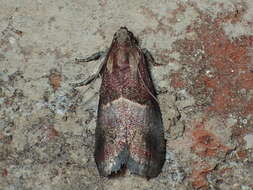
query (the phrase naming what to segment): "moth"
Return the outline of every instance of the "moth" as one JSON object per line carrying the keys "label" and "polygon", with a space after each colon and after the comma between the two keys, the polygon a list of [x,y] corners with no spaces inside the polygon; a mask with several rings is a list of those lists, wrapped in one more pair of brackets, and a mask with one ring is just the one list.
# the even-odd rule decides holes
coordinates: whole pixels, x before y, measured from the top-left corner
{"label": "moth", "polygon": [[[158,176],[162,169],[165,159],[166,148],[161,111],[157,100],[155,90],[148,67],[148,60],[149,56],[139,47],[137,39],[134,36],[126,27],[121,27],[114,35],[111,45],[104,61],[100,68],[98,73],[86,80],[86,85],[100,74],[102,77],[97,117],[97,124],[95,132],[95,148],[94,157],[100,175],[109,177],[117,174],[124,173],[127,169],[130,173],[145,177],[148,179]],[[88,59],[78,61],[91,61],[90,57]],[[94,54],[92,59],[99,57]]]}

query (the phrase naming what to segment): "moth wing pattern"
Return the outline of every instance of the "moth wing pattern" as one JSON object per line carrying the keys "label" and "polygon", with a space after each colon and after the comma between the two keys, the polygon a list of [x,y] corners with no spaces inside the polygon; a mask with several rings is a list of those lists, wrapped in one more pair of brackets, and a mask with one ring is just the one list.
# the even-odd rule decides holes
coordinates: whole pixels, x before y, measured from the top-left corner
{"label": "moth wing pattern", "polygon": [[[163,128],[160,115],[154,107],[146,106],[147,105],[141,106],[142,111],[140,111],[140,105],[131,102],[127,102],[127,100],[122,99],[113,103],[108,107],[100,107],[100,112],[98,118],[99,123],[96,130],[96,137],[95,156],[97,159],[97,163],[99,171],[102,176],[109,176],[113,173],[119,172],[123,166],[127,167],[132,173],[149,178],[156,177],[160,172],[164,162],[165,154],[165,141],[163,135]],[[133,112],[134,108],[138,110],[138,112]],[[131,110],[133,111],[126,113],[126,110]]]}
{"label": "moth wing pattern", "polygon": [[115,33],[114,38],[106,59],[106,63],[103,72],[102,82],[100,90],[100,96],[98,110],[97,125],[95,135],[95,151],[94,155],[98,170],[101,176],[110,176],[116,173],[120,173],[124,167],[132,173],[148,178],[156,177],[161,171],[165,160],[166,147],[165,143],[162,119],[160,108],[155,96],[155,90],[148,70],[148,66],[143,52],[138,46],[132,33],[128,31],[124,26]]}
{"label": "moth wing pattern", "polygon": [[137,129],[130,146],[129,151],[128,167],[131,172],[139,175],[144,176],[147,178],[151,178],[155,177],[160,173],[165,160],[165,144],[162,120],[161,114],[159,114],[160,110],[156,110],[156,107],[150,105],[145,108],[145,115],[144,115],[146,119],[145,124],[146,124],[144,128],[139,128]]}

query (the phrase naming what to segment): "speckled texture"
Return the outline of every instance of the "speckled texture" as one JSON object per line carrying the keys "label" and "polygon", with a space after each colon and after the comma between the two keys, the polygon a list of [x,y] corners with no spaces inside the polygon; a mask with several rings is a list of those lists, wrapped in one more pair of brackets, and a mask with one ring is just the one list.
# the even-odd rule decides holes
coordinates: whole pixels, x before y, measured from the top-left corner
{"label": "speckled texture", "polygon": [[[109,189],[169,189],[181,190],[196,189],[249,190],[253,189],[253,149],[252,145],[253,127],[253,64],[252,58],[253,48],[253,0],[158,0],[121,1],[111,0],[74,0],[70,1],[28,0],[0,0],[0,176],[0,190],[26,189],[48,190]],[[114,33],[121,26],[127,26],[139,39],[142,47],[148,49],[152,54],[157,64],[151,67],[152,76],[158,95],[163,117],[167,147],[166,160],[161,175],[148,181],[132,175],[111,180],[99,177],[93,156],[94,148],[94,138],[100,79],[87,86],[74,89],[69,84],[86,78],[95,72],[99,65],[99,61],[81,64],[74,64],[74,58],[90,55],[109,46]]]}

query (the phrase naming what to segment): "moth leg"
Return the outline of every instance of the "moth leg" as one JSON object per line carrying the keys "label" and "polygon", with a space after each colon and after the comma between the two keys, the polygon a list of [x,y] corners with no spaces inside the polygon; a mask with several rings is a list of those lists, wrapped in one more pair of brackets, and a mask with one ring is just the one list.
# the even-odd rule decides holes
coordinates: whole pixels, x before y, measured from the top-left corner
{"label": "moth leg", "polygon": [[157,65],[153,57],[149,51],[145,48],[143,48],[142,51],[146,60],[150,66],[151,63],[152,66],[156,66]]}
{"label": "moth leg", "polygon": [[[87,85],[93,81],[94,80],[98,78],[101,73],[103,67],[105,63],[106,62],[102,61],[96,73],[93,74],[86,79],[80,82],[76,83],[71,83],[70,85],[74,87],[79,87]],[[77,63],[84,62],[88,62],[97,60],[101,58],[105,57],[105,56],[107,53],[107,51],[100,51],[102,52],[98,52],[93,54],[92,55],[85,58],[76,58],[75,61]]]}
{"label": "moth leg", "polygon": [[80,82],[76,83],[71,83],[70,85],[74,87],[78,87],[87,85],[93,81],[94,80],[98,78],[99,77],[104,65],[105,65],[105,64],[104,60],[99,66],[99,67],[96,73],[94,74],[93,74],[86,79]]}
{"label": "moth leg", "polygon": [[85,58],[76,58],[75,61],[77,63],[84,62],[88,62],[97,60],[105,56],[106,55],[106,51],[99,51],[101,52],[97,52],[93,54],[92,55]]}
{"label": "moth leg", "polygon": [[148,66],[152,65],[153,66],[159,66],[163,64],[156,63],[152,55],[147,49],[143,48],[142,50],[145,58],[148,63]]}
{"label": "moth leg", "polygon": [[[158,66],[162,66],[162,64],[160,63],[156,63],[152,55],[148,50],[144,48],[143,50],[142,48],[142,51],[144,55],[144,57],[148,64],[148,67],[152,67],[150,66],[154,67]],[[156,90],[156,95],[158,94],[162,94],[167,93],[167,89],[163,89],[158,87]],[[158,102],[157,98],[153,98],[157,101]]]}

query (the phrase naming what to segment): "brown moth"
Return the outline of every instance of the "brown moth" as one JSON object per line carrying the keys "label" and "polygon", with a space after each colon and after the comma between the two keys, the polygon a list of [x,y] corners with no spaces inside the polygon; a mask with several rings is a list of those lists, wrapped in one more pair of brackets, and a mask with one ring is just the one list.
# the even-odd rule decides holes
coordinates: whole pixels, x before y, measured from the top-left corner
{"label": "brown moth", "polygon": [[148,68],[147,57],[138,45],[137,41],[133,34],[125,27],[121,27],[114,35],[113,40],[99,73],[102,75],[102,82],[100,90],[100,96],[98,109],[97,124],[95,134],[95,151],[94,156],[98,170],[101,176],[113,176],[116,174],[122,173],[127,170],[131,173],[145,177],[149,179],[155,177],[161,172],[165,159],[166,149],[161,112],[156,98],[156,94]]}

